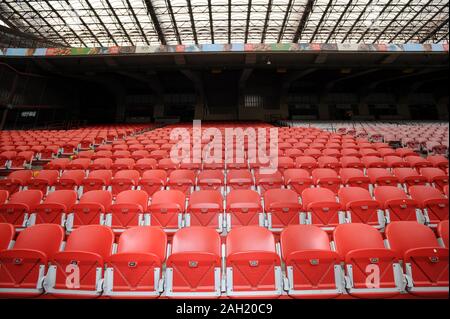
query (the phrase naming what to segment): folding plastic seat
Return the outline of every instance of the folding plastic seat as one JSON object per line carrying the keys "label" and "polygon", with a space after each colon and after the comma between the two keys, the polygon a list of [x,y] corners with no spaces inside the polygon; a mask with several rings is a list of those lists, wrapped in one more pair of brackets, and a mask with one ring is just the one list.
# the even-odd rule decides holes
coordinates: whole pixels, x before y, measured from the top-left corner
{"label": "folding plastic seat", "polygon": [[369,190],[369,187],[371,182],[369,178],[370,177],[365,176],[363,170],[355,168],[343,168],[339,170],[339,175],[341,179],[341,183],[346,186],[355,187],[361,187]]}
{"label": "folding plastic seat", "polygon": [[303,151],[309,147],[309,145],[304,142],[297,142],[299,143],[295,143],[293,146],[293,148],[299,149],[299,150]]}
{"label": "folding plastic seat", "polygon": [[409,191],[411,198],[417,202],[419,206],[419,208],[423,210],[426,218],[428,226],[433,227],[437,226],[438,223],[443,220],[448,220],[449,214],[449,199],[444,196],[439,190],[430,186],[426,186],[421,185],[417,186],[410,186]]}
{"label": "folding plastic seat", "polygon": [[31,164],[34,157],[34,152],[32,151],[23,151],[21,152],[20,152],[15,156],[11,159],[10,168],[23,168],[27,165]]}
{"label": "folding plastic seat", "polygon": [[341,166],[340,162],[339,162],[338,158],[329,156],[322,156],[317,159],[319,167],[322,168],[329,168],[334,170],[337,172],[338,172]]}
{"label": "folding plastic seat", "polygon": [[114,177],[111,182],[111,191],[114,196],[124,191],[129,190],[135,189],[139,183],[140,175],[138,171],[134,170],[118,170],[114,175]]}
{"label": "folding plastic seat", "polygon": [[420,155],[413,150],[409,148],[397,148],[396,151],[397,155],[403,158],[407,157],[408,156],[418,156]]}
{"label": "folding plastic seat", "polygon": [[102,158],[106,158],[111,159],[111,158],[113,154],[110,150],[101,150],[98,148],[97,147],[96,151],[92,157],[93,161],[94,160]]}
{"label": "folding plastic seat", "polygon": [[[345,222],[345,213],[341,211],[341,205],[336,200],[336,194],[326,188],[308,188],[303,191],[301,197],[302,199],[303,211],[306,212],[307,223],[315,225],[327,230],[332,230],[337,225]],[[303,221],[303,212],[301,215]]]}
{"label": "folding plastic seat", "polygon": [[449,221],[447,220],[440,222],[437,229],[439,237],[444,247],[449,248]]}
{"label": "folding plastic seat", "polygon": [[377,148],[377,150],[379,154],[379,156],[385,158],[389,156],[396,156],[397,154],[394,149],[393,149],[389,147],[385,147],[381,148]]}
{"label": "folding plastic seat", "polygon": [[72,142],[68,142],[63,144],[62,147],[62,154],[73,154],[77,151],[79,146],[79,142],[73,141]]}
{"label": "folding plastic seat", "polygon": [[386,162],[380,157],[374,156],[363,156],[361,159],[361,161],[366,168],[385,168],[388,166]]}
{"label": "folding plastic seat", "polygon": [[[67,297],[92,297],[99,296],[102,292],[102,288],[103,272],[106,260],[112,253],[114,241],[114,235],[111,229],[105,226],[97,225],[89,225],[75,229],[69,236],[63,251],[55,253],[50,260],[50,267],[44,283],[46,292],[54,296]],[[77,279],[71,282],[70,278],[74,273],[78,274]]]}
{"label": "folding plastic seat", "polygon": [[282,174],[285,170],[289,169],[293,169],[295,167],[295,163],[293,159],[289,157],[279,157],[278,160],[278,169]]}
{"label": "folding plastic seat", "polygon": [[409,163],[411,167],[416,169],[418,170],[422,168],[429,167],[433,167],[433,164],[427,160],[419,156],[407,156],[403,159],[408,163]]}
{"label": "folding plastic seat", "polygon": [[270,189],[278,189],[283,187],[284,183],[282,174],[278,171],[275,171],[277,172],[267,174],[265,173],[255,172],[255,184],[260,194],[264,194],[264,192]]}
{"label": "folding plastic seat", "polygon": [[316,159],[310,156],[300,156],[302,157],[297,157],[295,162],[296,166],[296,168],[304,169],[308,171],[311,173],[313,169],[317,168],[319,167],[318,163]]}
{"label": "folding plastic seat", "polygon": [[370,182],[375,186],[373,187],[384,186],[397,186],[399,182],[399,179],[391,173],[388,169],[384,168],[371,168],[367,169],[367,175],[370,179]]}
{"label": "folding plastic seat", "polygon": [[128,158],[130,158],[132,153],[127,150],[115,150],[117,151],[113,151],[113,155],[110,157],[114,160]]}
{"label": "folding plastic seat", "polygon": [[278,232],[287,226],[293,224],[298,224],[301,222],[300,217],[301,206],[298,199],[298,195],[295,191],[287,189],[269,189],[264,194],[264,210],[267,216],[267,220],[268,228],[272,231]]}
{"label": "folding plastic seat", "polygon": [[83,226],[92,224],[103,225],[105,220],[105,215],[109,210],[112,201],[112,197],[111,192],[104,190],[92,190],[84,193],[77,204],[74,205],[71,213],[69,213],[66,222],[66,227],[69,232],[76,228]]}
{"label": "folding plastic seat", "polygon": [[166,171],[169,176],[170,174],[170,173],[177,169],[179,165],[171,160],[170,158],[163,158],[158,161],[158,169],[160,169]]}
{"label": "folding plastic seat", "polygon": [[135,163],[134,159],[130,158],[119,158],[115,160],[111,167],[111,170],[115,173],[121,170],[132,170],[135,164]]}
{"label": "folding plastic seat", "polygon": [[407,162],[403,160],[404,159],[398,156],[387,156],[383,158],[389,168],[405,168],[410,167],[410,163]]}
{"label": "folding plastic seat", "polygon": [[84,170],[88,169],[88,168],[91,163],[90,159],[84,158],[79,158],[70,162],[65,168],[65,169],[70,170]]}
{"label": "folding plastic seat", "polygon": [[283,260],[286,265],[287,278],[288,282],[288,293],[291,297],[298,298],[335,298],[342,294],[344,290],[342,283],[344,279],[339,256],[336,252],[332,251],[327,233],[318,227],[310,225],[290,225],[283,230],[280,237],[281,251]]}
{"label": "folding plastic seat", "polygon": [[147,170],[143,172],[143,173],[138,185],[140,190],[144,190],[150,197],[157,191],[162,190],[166,186],[167,180],[167,173],[162,170]]}
{"label": "folding plastic seat", "polygon": [[85,171],[83,170],[65,170],[59,179],[55,184],[55,190],[73,190],[78,191],[80,186],[82,185],[83,180],[85,177]]}
{"label": "folding plastic seat", "polygon": [[157,168],[157,163],[155,159],[151,158],[140,158],[142,159],[138,159],[134,165],[134,169],[138,171],[142,175],[145,171],[155,169]]}
{"label": "folding plastic seat", "polygon": [[220,233],[222,232],[225,218],[222,194],[216,190],[200,190],[192,193],[188,205],[185,220],[185,226],[202,226],[214,228]]}
{"label": "folding plastic seat", "polygon": [[136,161],[140,159],[146,158],[150,156],[150,153],[146,150],[134,150],[136,151],[132,151],[131,155],[131,159],[132,158]]}
{"label": "folding plastic seat", "polygon": [[6,179],[0,179],[0,189],[9,191],[9,194],[12,194],[20,190],[25,186],[27,186],[30,181],[31,180],[33,175],[33,171],[31,170],[21,170],[17,171],[14,171],[9,174]]}
{"label": "folding plastic seat", "polygon": [[59,171],[57,170],[41,170],[39,171],[35,171],[34,176],[34,178],[29,181],[27,187],[27,189],[31,189],[40,190],[44,195],[45,196],[52,187],[54,187],[58,180],[59,175]]}
{"label": "folding plastic seat", "polygon": [[64,225],[65,223],[67,214],[70,213],[77,199],[77,193],[72,190],[57,190],[53,192],[50,192],[43,202],[35,207],[34,211],[29,220],[28,225],[42,224],[46,223],[51,224],[55,224]]}
{"label": "folding plastic seat", "polygon": [[226,239],[226,277],[227,275],[226,293],[228,297],[270,297],[274,298],[280,296],[282,292],[282,277],[280,264],[281,264],[280,258],[277,252],[274,236],[270,231],[265,228],[257,226],[247,226],[234,229],[229,233]]}
{"label": "folding plastic seat", "polygon": [[6,223],[0,223],[0,251],[8,249],[12,243],[15,233],[15,229],[13,225]]}
{"label": "folding plastic seat", "polygon": [[233,190],[228,194],[226,202],[226,216],[227,220],[226,222],[227,230],[230,231],[234,227],[238,227],[252,225],[256,225],[265,226],[265,217],[261,203],[260,197],[258,193],[252,190],[246,189],[236,189],[238,190]]}
{"label": "folding plastic seat", "polygon": [[307,170],[301,169],[287,169],[289,170],[285,170],[283,174],[286,188],[292,189],[292,190],[296,191],[298,195],[301,195],[302,191],[307,188],[311,187],[313,183],[310,174]]}
{"label": "folding plastic seat", "polygon": [[77,156],[79,157],[77,158],[84,159],[92,159],[94,155],[94,152],[92,151],[81,151],[79,152],[78,152]]}
{"label": "folding plastic seat", "polygon": [[402,167],[400,168],[395,168],[393,169],[394,177],[395,175],[398,179],[400,183],[405,185],[407,190],[410,186],[419,185],[426,185],[428,181],[427,178],[419,174],[415,169],[408,167]]}
{"label": "folding plastic seat", "polygon": [[11,195],[7,203],[0,205],[0,222],[12,224],[17,230],[20,230],[27,226],[27,223],[31,213],[35,210],[36,206],[40,204],[43,196],[39,190],[25,190],[23,191],[17,192]]}
{"label": "folding plastic seat", "polygon": [[203,170],[198,174],[197,181],[197,185],[200,190],[220,190],[222,193],[224,190],[225,182],[225,178],[223,173],[219,170]]}
{"label": "folding plastic seat", "polygon": [[246,189],[250,189],[254,187],[253,175],[252,175],[250,171],[242,169],[237,169],[239,170],[228,170],[227,175],[227,179],[226,183],[229,189],[229,190]]}
{"label": "folding plastic seat", "polygon": [[314,169],[311,174],[313,183],[317,186],[320,187],[329,189],[334,192],[337,193],[341,185],[341,180],[335,170],[328,168],[317,168],[319,169]]}
{"label": "folding plastic seat", "polygon": [[341,157],[355,157],[360,158],[361,156],[361,155],[357,149],[351,148],[343,148],[341,151]]}
{"label": "folding plastic seat", "polygon": [[0,190],[0,205],[2,205],[8,200],[9,196],[9,192],[5,190]]}
{"label": "folding plastic seat", "polygon": [[0,154],[0,167],[5,167],[9,166],[10,162],[17,154],[17,152],[13,151],[6,151],[1,153]]}
{"label": "folding plastic seat", "polygon": [[351,156],[344,156],[340,158],[340,161],[343,168],[363,168],[365,167],[360,158],[359,157]]}
{"label": "folding plastic seat", "polygon": [[163,150],[155,150],[150,152],[150,157],[155,159],[155,160],[159,161],[160,159],[167,158],[169,157],[169,153],[167,151]]}
{"label": "folding plastic seat", "polygon": [[64,170],[66,167],[71,161],[69,158],[56,158],[46,164],[45,169],[54,170]]}
{"label": "folding plastic seat", "polygon": [[167,188],[171,190],[178,190],[183,192],[187,197],[194,189],[196,181],[196,177],[194,172],[189,170],[175,170],[170,173],[169,178],[167,184]]}
{"label": "folding plastic seat", "polygon": [[417,202],[414,200],[409,198],[405,192],[400,188],[393,186],[380,186],[375,188],[374,193],[375,198],[380,204],[382,208],[385,212],[387,224],[393,221],[417,221],[423,223],[424,221],[424,217],[422,213],[417,208],[419,207]]}
{"label": "folding plastic seat", "polygon": [[339,201],[342,205],[342,209],[347,212],[347,218],[348,222],[368,224],[377,228],[383,228],[385,224],[385,216],[381,210],[380,203],[372,198],[368,190],[360,187],[346,187],[340,189],[338,193]]}
{"label": "folding plastic seat", "polygon": [[382,235],[377,229],[368,225],[359,223],[337,225],[333,234],[336,251],[344,262],[345,268],[345,284],[348,293],[354,297],[371,298],[388,298],[396,296],[402,291],[403,283],[403,274],[394,248],[388,249],[385,247]]}
{"label": "folding plastic seat", "polygon": [[286,149],[284,152],[285,156],[292,158],[294,160],[298,157],[302,156],[303,155],[303,151],[299,149],[293,148],[289,149]]}
{"label": "folding plastic seat", "polygon": [[433,164],[433,166],[439,168],[443,170],[445,170],[449,168],[449,162],[447,158],[441,155],[431,155],[426,158],[429,162]]}
{"label": "folding plastic seat", "polygon": [[426,177],[430,185],[433,185],[440,190],[443,191],[444,187],[449,184],[448,183],[449,176],[442,170],[438,168],[434,167],[425,167],[420,169],[420,173],[421,175]]}
{"label": "folding plastic seat", "polygon": [[64,236],[64,231],[60,225],[41,224],[30,227],[20,232],[12,249],[0,251],[0,296],[7,297],[29,297],[41,295],[44,291],[42,283],[46,272],[49,260],[60,249]]}
{"label": "folding plastic seat", "polygon": [[[243,156],[241,157],[226,159],[226,166],[227,170],[240,170],[238,169],[246,170],[250,167],[249,166],[247,159],[243,157],[245,155],[241,155]],[[188,168],[182,163],[180,164],[180,168]],[[192,165],[190,169],[201,169],[199,168],[192,168]],[[190,164],[193,165],[195,165],[195,163]]]}
{"label": "folding plastic seat", "polygon": [[151,204],[148,210],[150,214],[149,218],[150,220],[149,224],[155,226],[161,226],[166,232],[173,232],[182,227],[183,215],[185,212],[186,196],[181,190],[164,190],[158,191],[153,194]]}
{"label": "folding plastic seat", "polygon": [[124,231],[120,236],[117,248],[117,252],[106,259],[105,281],[103,295],[113,298],[154,298],[159,296],[162,290],[162,267],[163,263],[166,258],[167,242],[167,236],[161,228],[157,227],[142,227],[133,227]]}
{"label": "folding plastic seat", "polygon": [[304,150],[304,154],[305,156],[314,157],[312,158],[317,159],[322,156],[322,154],[321,150],[313,148],[309,148]]}
{"label": "folding plastic seat", "polygon": [[111,170],[94,170],[89,173],[89,175],[82,181],[83,191],[84,193],[89,191],[98,190],[106,190],[110,186],[112,178],[112,174]]}
{"label": "folding plastic seat", "polygon": [[435,297],[448,296],[449,290],[448,255],[448,248],[441,248],[432,230],[428,227],[419,223],[410,221],[400,221],[389,224],[386,228],[386,237],[392,250],[396,251],[403,261],[407,284],[405,289],[411,294],[422,297]]}
{"label": "folding plastic seat", "polygon": [[50,146],[46,146],[45,149],[40,152],[40,159],[43,160],[48,160],[52,159],[59,154],[59,147],[56,145],[48,145]]}

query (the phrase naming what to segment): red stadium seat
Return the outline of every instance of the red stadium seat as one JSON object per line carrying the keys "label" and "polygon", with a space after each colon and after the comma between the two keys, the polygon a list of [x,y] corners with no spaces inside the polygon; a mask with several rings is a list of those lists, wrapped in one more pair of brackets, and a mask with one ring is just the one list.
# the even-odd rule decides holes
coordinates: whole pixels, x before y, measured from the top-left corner
{"label": "red stadium seat", "polygon": [[404,158],[405,162],[409,163],[411,167],[416,169],[418,170],[425,167],[433,167],[433,164],[427,160],[419,156],[407,156]]}
{"label": "red stadium seat", "polygon": [[66,227],[68,231],[72,231],[74,229],[85,225],[89,225],[93,224],[102,225],[105,223],[105,215],[109,210],[112,200],[111,192],[104,190],[92,190],[84,193],[77,204],[73,205],[73,211],[67,216]]}
{"label": "red stadium seat", "polygon": [[237,170],[228,170],[227,175],[227,186],[228,186],[230,190],[246,189],[250,189],[255,186],[254,185],[253,177],[250,171],[241,169]]}
{"label": "red stadium seat", "polygon": [[219,190],[223,192],[223,189],[225,185],[225,177],[222,171],[218,170],[203,170],[198,174],[197,179],[197,185],[199,189],[204,190]]}
{"label": "red stadium seat", "polygon": [[413,150],[409,148],[397,148],[396,151],[397,155],[403,158],[404,158],[408,156],[418,156],[419,158],[419,154],[417,153]]}
{"label": "red stadium seat", "polygon": [[255,191],[251,190],[239,189],[230,191],[227,197],[226,204],[227,219],[226,223],[228,231],[235,227],[238,227],[252,225],[257,225],[264,226],[265,220],[259,194]]}
{"label": "red stadium seat", "polygon": [[82,184],[83,180],[85,177],[85,171],[83,170],[65,170],[59,179],[55,184],[55,190],[73,190],[77,191],[78,189]]}
{"label": "red stadium seat", "polygon": [[161,170],[147,170],[142,174],[142,178],[140,179],[139,184],[140,189],[145,191],[150,197],[157,191],[161,190],[166,186],[167,180],[167,174],[165,171]]}
{"label": "red stadium seat", "polygon": [[67,165],[65,169],[72,170],[87,170],[90,164],[91,164],[91,160],[86,158],[79,158],[73,160]]}
{"label": "red stadium seat", "polygon": [[[50,260],[51,264],[45,282],[45,289],[51,295],[65,297],[92,297],[99,296],[102,292],[102,288],[100,284],[103,277],[103,272],[106,259],[112,254],[114,239],[114,235],[110,228],[98,225],[88,225],[74,230],[68,237],[64,250],[54,254]],[[79,274],[71,283],[70,278],[74,273]]]}
{"label": "red stadium seat", "polygon": [[151,204],[149,208],[150,218],[150,225],[157,226],[161,226],[166,232],[173,232],[182,227],[183,214],[185,213],[185,206],[186,196],[182,191],[170,189],[172,190],[164,190],[158,191],[153,194]]}
{"label": "red stadium seat", "polygon": [[5,190],[6,190],[11,194],[12,194],[19,191],[20,190],[29,183],[32,178],[33,174],[33,171],[29,170],[20,170],[18,171],[14,171],[9,174],[6,179],[0,179],[0,189]]}
{"label": "red stadium seat", "polygon": [[112,156],[110,157],[114,160],[120,159],[123,158],[130,158],[132,153],[127,150],[114,150]]}
{"label": "red stadium seat", "polygon": [[153,170],[157,168],[157,163],[155,159],[151,158],[140,158],[142,159],[138,159],[134,165],[134,170],[136,170],[142,175],[145,171],[149,170]]}
{"label": "red stadium seat", "polygon": [[260,193],[260,194],[264,194],[264,192],[270,189],[275,189],[282,188],[284,184],[283,178],[282,174],[278,171],[275,171],[277,172],[267,174],[265,173],[255,172],[255,184]]}
{"label": "red stadium seat", "polygon": [[320,228],[310,225],[290,225],[282,231],[280,238],[282,257],[286,267],[288,283],[288,293],[291,297],[298,298],[333,298],[342,294],[344,289],[342,284],[343,278],[343,273],[340,264],[340,258],[338,254],[331,250],[330,242],[327,233]]}
{"label": "red stadium seat", "polygon": [[59,175],[59,171],[57,170],[42,170],[38,171],[35,171],[34,178],[28,182],[28,184],[27,188],[30,189],[40,190],[44,195],[45,196],[51,188],[55,186],[58,180]]}
{"label": "red stadium seat", "polygon": [[93,160],[92,164],[89,165],[89,170],[110,170],[113,164],[113,160],[110,158],[98,158]]}
{"label": "red stadium seat", "polygon": [[323,188],[327,188],[335,193],[337,193],[339,189],[341,186],[341,180],[335,170],[327,168],[319,168],[313,170],[311,176],[312,174],[312,179],[314,184],[319,187]]}
{"label": "red stadium seat", "polygon": [[445,170],[449,168],[449,160],[445,157],[441,155],[430,155],[432,156],[428,156],[427,159],[433,166],[439,168],[443,170]]}
{"label": "red stadium seat", "polygon": [[345,214],[341,210],[341,205],[336,200],[336,195],[331,190],[324,188],[308,188],[303,191],[301,197],[302,199],[303,211],[308,213],[307,214],[308,223],[318,226],[326,230],[332,230],[337,225],[345,222]]}
{"label": "red stadium seat", "polygon": [[114,204],[109,207],[110,214],[107,214],[105,224],[113,228],[114,232],[122,232],[127,228],[147,224],[145,215],[148,210],[148,196],[146,192],[141,190],[127,190],[117,194]]}
{"label": "red stadium seat", "polygon": [[398,263],[397,255],[394,248],[392,250],[385,248],[381,233],[374,228],[368,225],[357,223],[338,225],[334,231],[333,235],[337,253],[340,255],[345,264],[346,284],[347,292],[351,295],[356,297],[371,298],[388,298],[396,296],[401,292],[403,279],[401,269]]}
{"label": "red stadium seat", "polygon": [[171,160],[170,158],[163,158],[158,161],[158,169],[166,171],[169,176],[170,174],[170,173],[177,169],[179,165]]}
{"label": "red stadium seat", "polygon": [[194,189],[195,184],[196,180],[195,172],[188,170],[175,170],[170,173],[169,178],[167,183],[168,189],[173,190],[178,190],[182,192],[188,197]]}
{"label": "red stadium seat", "polygon": [[112,174],[111,170],[106,170],[100,169],[102,170],[95,170],[90,172],[87,178],[85,178],[82,182],[83,187],[83,191],[84,193],[89,191],[98,190],[105,190],[110,186],[112,178]]}
{"label": "red stadium seat", "polygon": [[42,192],[38,190],[26,190],[15,193],[11,195],[8,202],[0,205],[0,222],[12,224],[17,230],[21,229],[27,226],[27,223],[31,213],[35,210],[36,206],[40,204],[43,196]]}
{"label": "red stadium seat", "polygon": [[448,185],[449,177],[444,171],[438,168],[432,167],[425,167],[420,169],[420,174],[425,177],[427,178],[429,185],[433,185],[440,190],[443,191],[445,186]]}
{"label": "red stadium seat", "polygon": [[0,168],[8,168],[12,159],[17,155],[17,152],[15,151],[5,151],[0,153]]}
{"label": "red stadium seat", "polygon": [[299,202],[298,195],[295,191],[287,189],[269,189],[264,194],[264,209],[267,216],[269,230],[279,232],[289,225],[294,224],[300,224],[300,216],[301,206]]}
{"label": "red stadium seat", "polygon": [[363,164],[366,168],[385,168],[389,165],[380,157],[374,156],[363,156],[361,159],[361,160]]}
{"label": "red stadium seat", "polygon": [[438,232],[440,239],[441,239],[444,246],[444,247],[449,248],[449,221],[447,220],[443,221],[441,221],[438,226]]}
{"label": "red stadium seat", "polygon": [[41,224],[30,227],[20,232],[13,246],[10,250],[6,250],[0,251],[0,296],[5,297],[29,297],[41,295],[44,292],[43,281],[47,268],[49,260],[59,251],[64,237],[64,231],[60,225]]}
{"label": "red stadium seat", "polygon": [[307,156],[312,157],[317,160],[318,158],[322,156],[322,153],[320,149],[314,148],[308,148],[304,150],[304,155]]}
{"label": "red stadium seat", "polygon": [[317,159],[320,168],[327,168],[335,170],[337,172],[339,172],[339,170],[341,167],[341,163],[340,163],[338,158],[329,156],[322,156]]}
{"label": "red stadium seat", "polygon": [[358,157],[354,156],[344,156],[340,158],[340,161],[343,168],[357,168],[362,169],[366,166],[360,161],[362,160]]}
{"label": "red stadium seat", "polygon": [[122,170],[132,170],[135,164],[135,163],[134,159],[130,158],[117,158],[112,165],[111,168],[114,174],[119,171]]}
{"label": "red stadium seat", "polygon": [[45,169],[54,170],[63,170],[67,167],[66,166],[70,164],[71,160],[68,158],[55,158],[45,166]]}
{"label": "red stadium seat", "polygon": [[32,151],[21,151],[15,156],[11,159],[10,169],[11,168],[23,168],[27,165],[31,164],[33,160],[34,156],[34,152]]}
{"label": "red stadium seat", "polygon": [[131,157],[132,158],[136,161],[139,161],[137,160],[147,158],[151,155],[150,154],[147,150],[137,150],[133,151],[130,147],[130,151],[132,151]]}
{"label": "red stadium seat", "polygon": [[226,259],[227,291],[226,293],[228,297],[258,297],[275,298],[281,295],[282,291],[282,284],[281,263],[279,255],[277,254],[274,236],[270,231],[265,228],[257,226],[247,226],[234,229],[228,234],[226,241]]}
{"label": "red stadium seat", "polygon": [[118,243],[117,252],[106,259],[105,284],[103,295],[113,298],[154,298],[159,296],[162,290],[162,266],[166,258],[167,240],[167,236],[161,228],[157,227],[147,227],[146,226],[129,228],[121,234]]}
{"label": "red stadium seat", "polygon": [[286,188],[292,189],[292,190],[296,191],[298,195],[301,195],[302,191],[307,188],[311,187],[313,183],[310,174],[307,170],[301,169],[286,169],[283,174]]}
{"label": "red stadium seat", "polygon": [[295,163],[293,159],[289,157],[279,157],[278,160],[278,169],[282,174],[285,170],[289,169],[293,169],[295,167]]}
{"label": "red stadium seat", "polygon": [[218,233],[210,228],[195,226],[178,230],[173,237],[172,251],[167,260],[166,279],[166,295],[170,298],[186,298],[187,295],[191,298],[218,298],[221,294],[221,279],[222,275],[221,266],[221,239]]}
{"label": "red stadium seat", "polygon": [[394,168],[393,171],[395,177],[397,177],[400,183],[405,185],[407,190],[410,186],[419,185],[426,185],[428,181],[426,177],[420,175],[415,169],[407,167],[403,168]]}
{"label": "red stadium seat", "polygon": [[36,206],[34,212],[31,216],[30,225],[47,223],[51,224],[55,224],[64,225],[66,219],[66,215],[70,212],[76,202],[77,198],[77,193],[72,190],[57,190],[48,194],[48,195],[42,203]]}
{"label": "red stadium seat", "polygon": [[422,214],[417,210],[419,204],[414,200],[410,199],[404,191],[400,188],[393,186],[380,186],[375,188],[374,193],[375,198],[380,204],[386,215],[387,223],[394,221],[415,221],[424,222],[424,218]]}
{"label": "red stadium seat", "polygon": [[9,248],[12,240],[13,240],[15,232],[15,228],[12,224],[4,223],[0,223],[0,251],[4,250]]}
{"label": "red stadium seat", "polygon": [[357,187],[347,187],[345,188],[341,188],[338,193],[339,200],[342,206],[342,209],[347,211],[347,221],[355,223],[363,223],[379,228],[383,228],[385,224],[385,218],[383,214],[380,210],[380,204],[375,200],[373,200],[368,190]]}
{"label": "red stadium seat", "polygon": [[359,187],[364,188],[368,190],[371,182],[369,178],[370,177],[365,176],[363,170],[355,168],[344,168],[340,169],[339,174],[341,179],[341,183],[346,186],[353,187]]}
{"label": "red stadium seat", "polygon": [[448,255],[449,257],[448,248],[441,248],[432,230],[428,227],[412,221],[400,221],[389,224],[386,229],[386,237],[389,242],[391,249],[398,253],[404,264],[404,270],[407,277],[407,291],[411,294],[418,296],[436,297],[439,296],[448,296],[449,290]]}
{"label": "red stadium seat", "polygon": [[301,157],[297,157],[295,162],[296,166],[296,168],[304,169],[308,171],[310,174],[312,171],[312,170],[319,167],[318,164],[317,160],[313,157],[309,156],[299,156]]}
{"label": "red stadium seat", "polygon": [[192,193],[189,199],[186,216],[186,227],[193,226],[200,226],[211,227],[215,229],[220,233],[222,232],[224,223],[224,213],[223,198],[220,192],[216,190],[200,190]]}
{"label": "red stadium seat", "polygon": [[139,182],[140,176],[139,172],[135,170],[120,170],[115,173],[114,177],[111,182],[111,189],[113,196],[115,196],[121,192],[134,189],[138,186]]}
{"label": "red stadium seat", "polygon": [[401,157],[397,156],[387,156],[383,158],[389,168],[395,168],[410,167],[410,163],[407,162],[402,159]]}
{"label": "red stadium seat", "polygon": [[409,192],[411,196],[411,198],[417,202],[419,206],[424,211],[428,224],[433,227],[438,225],[439,221],[448,220],[449,214],[449,199],[444,196],[439,190],[433,187],[429,186],[421,186],[413,186],[409,188]]}
{"label": "red stadium seat", "polygon": [[399,182],[398,178],[391,173],[388,169],[384,168],[371,168],[367,169],[367,175],[370,179],[370,182],[375,186],[373,187],[386,186],[397,186]]}

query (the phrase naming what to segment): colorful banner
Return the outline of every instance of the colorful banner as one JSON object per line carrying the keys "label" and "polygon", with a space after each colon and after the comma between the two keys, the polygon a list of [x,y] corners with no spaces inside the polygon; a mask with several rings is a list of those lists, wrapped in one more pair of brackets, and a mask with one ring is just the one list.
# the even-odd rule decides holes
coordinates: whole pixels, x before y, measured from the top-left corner
{"label": "colorful banner", "polygon": [[69,56],[116,55],[151,54],[174,53],[190,53],[253,52],[314,52],[318,51],[341,52],[443,52],[449,52],[449,44],[418,44],[414,43],[400,44],[336,44],[294,43],[290,44],[279,43],[275,44],[211,44],[189,45],[177,45],[131,46],[102,48],[98,47],[94,48],[0,48],[0,56],[22,57],[29,56]]}

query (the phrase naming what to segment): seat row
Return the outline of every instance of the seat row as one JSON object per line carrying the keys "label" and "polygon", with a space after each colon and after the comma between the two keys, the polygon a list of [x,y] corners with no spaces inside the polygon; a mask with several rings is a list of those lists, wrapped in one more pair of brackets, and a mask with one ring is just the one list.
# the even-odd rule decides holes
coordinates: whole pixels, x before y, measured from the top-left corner
{"label": "seat row", "polygon": [[27,297],[45,294],[61,297],[95,297],[100,295],[111,298],[188,298],[192,297],[213,298],[224,296],[231,298],[265,297],[276,298],[285,295],[295,298],[334,298],[345,295],[360,298],[389,298],[405,294],[409,294],[421,297],[448,297],[448,221],[439,226],[439,241],[429,228],[414,222],[394,222],[386,228],[386,242],[380,233],[370,226],[359,224],[340,225],[334,230],[332,243],[324,231],[312,225],[300,225],[290,226],[281,233],[279,245],[270,231],[259,226],[248,226],[233,230],[227,235],[223,246],[220,236],[213,230],[202,227],[194,227],[177,230],[170,245],[166,234],[158,227],[133,227],[121,234],[118,243],[114,245],[115,237],[109,227],[93,225],[81,227],[72,232],[64,243],[64,232],[60,226],[47,224],[36,225],[25,230],[13,242],[14,228],[7,224],[0,224],[0,297]]}
{"label": "seat row", "polygon": [[409,191],[410,197],[400,188],[393,186],[381,186],[374,189],[374,197],[367,190],[359,187],[349,187],[341,188],[337,195],[325,188],[307,188],[303,190],[300,199],[296,191],[288,189],[270,189],[265,192],[262,198],[255,190],[232,190],[226,197],[218,190],[201,190],[192,192],[188,200],[183,192],[176,190],[160,190],[155,192],[149,201],[149,195],[143,190],[128,190],[119,193],[114,200],[111,192],[104,190],[89,191],[83,194],[78,202],[76,192],[72,190],[59,190],[51,192],[43,199],[43,193],[38,190],[27,190],[16,192],[8,198],[8,192],[0,190],[0,221],[10,223],[19,229],[41,223],[53,223],[65,226],[68,231],[84,225],[97,224],[111,226],[117,233],[135,225],[155,225],[163,227],[167,232],[172,232],[180,228],[198,225],[210,227],[220,232],[241,226],[256,225],[267,227],[272,231],[277,232],[292,224],[313,224],[331,232],[337,225],[345,223],[364,223],[383,230],[385,225],[395,221],[413,220],[434,227],[441,221],[448,220],[448,198],[435,188],[427,186],[412,186]]}

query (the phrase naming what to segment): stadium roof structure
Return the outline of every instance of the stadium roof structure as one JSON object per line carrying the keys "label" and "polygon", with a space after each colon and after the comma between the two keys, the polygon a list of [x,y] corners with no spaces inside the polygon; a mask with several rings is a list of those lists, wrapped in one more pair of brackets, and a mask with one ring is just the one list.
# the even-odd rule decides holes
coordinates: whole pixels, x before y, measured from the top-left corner
{"label": "stadium roof structure", "polygon": [[[96,47],[192,44],[227,43],[377,43],[430,43],[449,42],[449,0],[443,0],[20,0],[1,0],[0,5],[0,34],[5,33],[21,39],[30,40],[28,47]],[[12,41],[10,46],[18,46],[17,42]]]}

